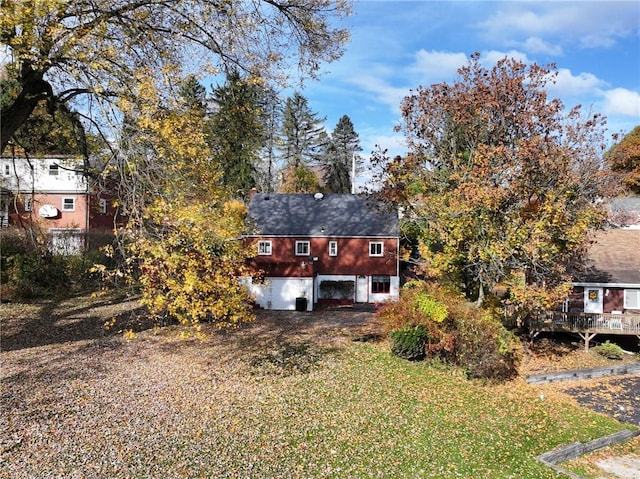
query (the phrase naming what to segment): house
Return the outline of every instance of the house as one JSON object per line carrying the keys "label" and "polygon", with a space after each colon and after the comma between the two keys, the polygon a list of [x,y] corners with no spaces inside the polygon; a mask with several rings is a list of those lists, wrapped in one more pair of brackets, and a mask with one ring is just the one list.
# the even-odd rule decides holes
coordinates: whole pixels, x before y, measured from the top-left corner
{"label": "house", "polygon": [[574,278],[572,294],[568,300],[565,309],[569,311],[577,311],[597,314],[618,312],[623,313],[640,313],[640,229],[626,228],[617,228],[594,233],[593,242],[588,250],[586,268]]}
{"label": "house", "polygon": [[[312,310],[316,304],[357,303],[375,303],[398,299],[399,292],[399,221],[397,211],[364,195],[340,194],[293,194],[255,193],[251,200],[248,212],[250,230],[245,237],[255,249],[255,255],[251,260],[257,275],[247,281],[259,307],[269,309],[292,310]],[[258,279],[261,271],[264,278]]]}
{"label": "house", "polygon": [[81,161],[68,156],[49,156],[45,158],[5,157],[0,158],[0,227],[39,227],[48,238],[51,250],[61,253],[76,253],[86,248],[86,240],[88,232],[113,231],[114,219],[118,217],[117,209],[109,196],[96,194],[91,189]]}

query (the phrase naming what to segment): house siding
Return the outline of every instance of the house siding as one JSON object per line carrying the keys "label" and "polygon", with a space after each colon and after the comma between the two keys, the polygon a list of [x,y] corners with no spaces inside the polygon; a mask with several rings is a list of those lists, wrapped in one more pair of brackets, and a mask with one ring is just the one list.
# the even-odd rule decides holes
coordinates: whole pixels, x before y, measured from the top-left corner
{"label": "house siding", "polygon": [[[264,271],[268,276],[289,277],[310,277],[320,274],[343,275],[385,275],[398,276],[398,240],[391,238],[333,238],[325,237],[319,238],[297,237],[262,237],[259,241],[271,241],[272,249],[272,255],[257,255],[254,259],[255,266]],[[373,241],[383,243],[384,256],[378,257],[369,256],[369,243]],[[295,246],[297,241],[310,241],[309,255],[299,256],[295,255]],[[329,256],[329,241],[337,241],[337,256]]]}

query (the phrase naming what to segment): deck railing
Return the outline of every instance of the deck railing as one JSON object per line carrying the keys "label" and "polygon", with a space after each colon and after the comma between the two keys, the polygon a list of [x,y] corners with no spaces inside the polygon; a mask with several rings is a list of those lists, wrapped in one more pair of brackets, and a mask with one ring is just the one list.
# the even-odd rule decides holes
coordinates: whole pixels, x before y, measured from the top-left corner
{"label": "deck railing", "polygon": [[583,332],[587,331],[605,334],[640,335],[640,314],[634,314],[626,313],[622,314],[606,313],[598,314],[592,313],[547,311],[529,320],[529,329],[540,331],[560,331]]}

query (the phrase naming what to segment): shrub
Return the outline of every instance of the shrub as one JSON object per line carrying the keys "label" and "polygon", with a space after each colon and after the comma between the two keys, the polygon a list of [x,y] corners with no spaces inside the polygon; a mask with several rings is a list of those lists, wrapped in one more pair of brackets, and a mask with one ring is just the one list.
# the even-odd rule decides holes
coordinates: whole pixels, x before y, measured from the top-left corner
{"label": "shrub", "polygon": [[68,284],[68,276],[66,270],[66,262],[64,257],[48,254],[42,255],[35,253],[25,253],[23,254],[15,254],[7,258],[6,281],[7,286],[12,287],[15,295],[24,298],[48,294],[59,288],[66,288]]}
{"label": "shrub", "polygon": [[470,305],[466,312],[457,316],[454,321],[454,328],[455,344],[454,349],[455,363],[464,368],[469,378],[481,378],[501,380],[509,379],[517,375],[517,368],[520,358],[520,348],[517,338],[510,332],[503,327],[499,320],[483,313],[483,311]]}
{"label": "shrub", "polygon": [[[438,285],[416,282],[406,284],[397,302],[385,305],[377,312],[391,340],[392,352],[401,357],[411,356],[412,359],[420,359],[424,357],[441,359],[464,368],[470,378],[507,379],[517,374],[517,367],[520,357],[518,339],[501,325],[500,320],[477,306],[464,300],[463,296],[454,290]],[[424,347],[424,353],[420,352],[419,347]]]}
{"label": "shrub", "polygon": [[612,343],[608,340],[607,341],[594,349],[597,353],[609,359],[622,360],[624,352],[621,347],[616,344]]}
{"label": "shrub", "polygon": [[425,358],[426,354],[426,344],[429,337],[427,330],[422,324],[414,327],[407,326],[399,330],[394,331],[390,333],[391,345],[391,352],[396,356],[408,360],[421,360]]}

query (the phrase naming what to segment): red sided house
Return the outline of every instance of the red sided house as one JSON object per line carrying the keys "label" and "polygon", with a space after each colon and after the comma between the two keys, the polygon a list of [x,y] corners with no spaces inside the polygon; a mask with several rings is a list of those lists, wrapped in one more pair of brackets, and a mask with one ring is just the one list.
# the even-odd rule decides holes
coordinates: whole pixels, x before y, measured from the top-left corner
{"label": "red sided house", "polygon": [[245,237],[256,250],[252,261],[254,268],[262,273],[263,279],[248,279],[249,286],[259,306],[266,309],[310,311],[318,304],[374,303],[397,299],[399,294],[399,221],[397,211],[364,195],[340,194],[297,194],[257,193],[252,198],[248,213],[250,231]]}
{"label": "red sided house", "polygon": [[589,247],[587,269],[574,279],[572,296],[568,299],[565,309],[570,312],[582,312],[590,314],[640,314],[640,229],[618,228],[594,233],[593,244]]}
{"label": "red sided house", "polygon": [[1,157],[0,196],[0,227],[18,227],[37,226],[48,236],[50,250],[64,254],[74,254],[80,252],[87,246],[86,242],[89,232],[112,232],[115,220],[119,217],[110,197],[97,195],[91,190],[87,177],[83,173],[82,162],[71,157],[61,156],[51,156],[44,158]]}

